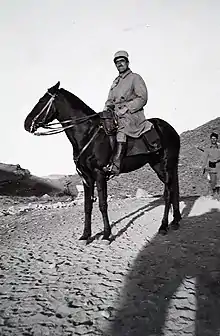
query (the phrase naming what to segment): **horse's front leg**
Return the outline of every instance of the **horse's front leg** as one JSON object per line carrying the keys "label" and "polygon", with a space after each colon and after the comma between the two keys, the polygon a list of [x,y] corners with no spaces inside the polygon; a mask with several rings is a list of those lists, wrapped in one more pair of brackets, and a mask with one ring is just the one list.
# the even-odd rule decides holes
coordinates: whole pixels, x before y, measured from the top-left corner
{"label": "horse's front leg", "polygon": [[84,221],[84,230],[82,235],[80,238],[80,240],[88,240],[91,236],[91,218],[93,205],[94,199],[94,182],[95,181],[91,180],[88,186],[84,183],[83,182],[84,190],[84,212],[85,216]]}
{"label": "horse's front leg", "polygon": [[111,228],[109,223],[108,212],[107,193],[107,181],[105,176],[102,171],[97,171],[96,174],[96,184],[98,193],[99,203],[99,208],[102,215],[104,226],[104,230],[103,239],[108,241],[111,234]]}

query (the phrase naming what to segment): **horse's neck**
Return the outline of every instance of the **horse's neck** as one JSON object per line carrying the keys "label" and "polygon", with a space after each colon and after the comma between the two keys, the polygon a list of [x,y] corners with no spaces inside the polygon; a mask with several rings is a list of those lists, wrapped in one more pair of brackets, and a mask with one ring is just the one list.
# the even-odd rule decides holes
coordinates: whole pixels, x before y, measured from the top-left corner
{"label": "horse's neck", "polygon": [[86,117],[86,114],[82,113],[77,113],[77,118],[74,114],[74,118],[72,115],[68,115],[64,118],[63,116],[58,118],[58,120],[62,125],[65,128],[68,124],[64,123],[64,121],[69,120],[73,120],[73,127],[68,128],[64,131],[73,148],[74,156],[77,156],[82,149],[85,145],[86,140],[87,136],[91,129],[91,123],[88,121],[84,121],[79,123],[78,124],[77,119]]}
{"label": "horse's neck", "polygon": [[73,120],[74,119],[84,117],[88,117],[94,114],[94,111],[81,100],[76,96],[70,92],[67,91],[61,88],[60,91],[60,96],[59,94],[61,104],[64,105],[61,107],[65,109],[65,113],[67,112]]}
{"label": "horse's neck", "polygon": [[[78,155],[78,154],[85,144],[86,138],[92,127],[89,116],[92,115],[92,110],[85,105],[80,106],[76,100],[76,106],[71,102],[65,98],[65,101],[61,100],[59,101],[57,106],[59,113],[57,118],[64,128],[65,126],[69,125],[64,122],[67,120],[72,120],[74,125],[74,126],[65,130],[67,137],[71,143],[73,147],[74,154]],[[83,118],[87,118],[88,116],[88,121],[83,121],[79,119]]]}
{"label": "horse's neck", "polygon": [[57,101],[57,108],[59,112],[59,116],[60,122],[67,120],[70,120],[77,121],[77,119],[89,117],[94,114],[94,111],[78,98],[72,94],[68,92],[67,93],[64,89],[60,89],[62,90]]}

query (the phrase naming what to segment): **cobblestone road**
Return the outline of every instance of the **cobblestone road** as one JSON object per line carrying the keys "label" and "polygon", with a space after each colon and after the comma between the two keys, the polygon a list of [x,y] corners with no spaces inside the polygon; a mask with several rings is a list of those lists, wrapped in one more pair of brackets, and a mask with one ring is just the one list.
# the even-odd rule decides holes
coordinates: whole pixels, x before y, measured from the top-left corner
{"label": "cobblestone road", "polygon": [[[210,201],[208,206],[207,200],[193,198],[182,201],[184,217],[181,230],[169,233],[165,238],[156,234],[160,224],[163,208],[159,200],[140,200],[130,199],[109,201],[109,210],[113,228],[114,241],[109,245],[102,244],[98,238],[85,247],[77,241],[82,231],[83,213],[82,204],[69,208],[44,210],[40,209],[1,218],[0,251],[0,335],[49,336],[91,335],[120,336],[130,335],[147,336],[159,335],[170,336],[178,335],[219,336],[220,288],[219,284],[220,258],[220,223],[219,202]],[[103,228],[100,214],[95,203],[93,219],[93,234],[99,233]]]}

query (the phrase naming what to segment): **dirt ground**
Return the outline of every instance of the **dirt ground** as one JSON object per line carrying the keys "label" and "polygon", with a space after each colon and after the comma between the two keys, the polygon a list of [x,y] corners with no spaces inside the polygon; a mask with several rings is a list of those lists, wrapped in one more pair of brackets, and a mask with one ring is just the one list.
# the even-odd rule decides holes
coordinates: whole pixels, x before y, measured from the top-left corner
{"label": "dirt ground", "polygon": [[[109,204],[109,212],[114,240],[110,245],[103,244],[97,235],[93,242],[85,246],[78,241],[83,229],[83,202],[74,202],[69,199],[55,200],[23,199],[1,197],[0,202],[0,336],[56,336],[85,335],[124,336],[129,335],[148,336],[171,335],[220,336],[220,322],[219,318],[220,304],[220,202],[207,197],[190,197],[181,199],[181,208],[183,216],[180,231],[170,231],[165,237],[157,234],[163,211],[163,202],[157,198],[137,199],[133,198],[121,199],[110,199]],[[97,203],[95,202],[92,223],[94,236],[102,231],[103,227]]]}

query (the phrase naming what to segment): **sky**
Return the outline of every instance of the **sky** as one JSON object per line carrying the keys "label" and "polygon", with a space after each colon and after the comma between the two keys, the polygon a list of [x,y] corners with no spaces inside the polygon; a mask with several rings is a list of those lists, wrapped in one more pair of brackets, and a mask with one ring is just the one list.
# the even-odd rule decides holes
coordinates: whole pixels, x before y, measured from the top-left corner
{"label": "sky", "polygon": [[117,74],[113,61],[113,55],[118,50],[127,50],[130,56],[130,66],[132,71],[140,74],[146,82],[149,98],[145,111],[146,118],[155,117],[163,118],[174,126],[178,133],[197,127],[219,116],[220,78],[220,46],[219,42],[220,28],[220,1],[216,0],[105,0],[0,0],[0,42],[1,106],[0,135],[1,149],[0,162],[18,164],[39,176],[51,174],[71,174],[76,172],[72,157],[72,147],[64,133],[45,137],[35,137],[24,130],[24,119],[47,89],[60,80],[62,87],[72,92],[97,112],[102,111],[110,87]]}

